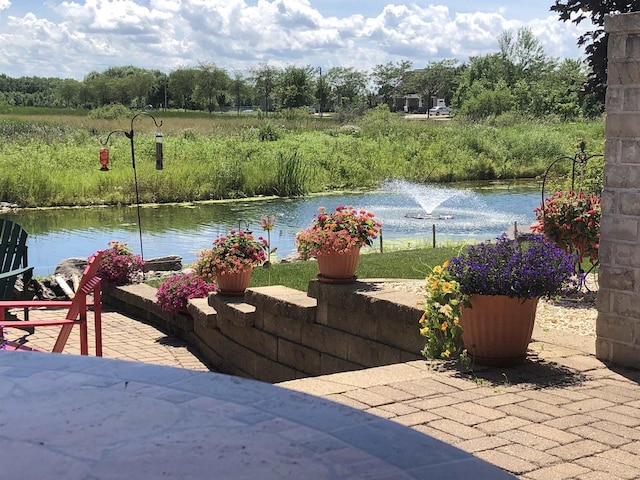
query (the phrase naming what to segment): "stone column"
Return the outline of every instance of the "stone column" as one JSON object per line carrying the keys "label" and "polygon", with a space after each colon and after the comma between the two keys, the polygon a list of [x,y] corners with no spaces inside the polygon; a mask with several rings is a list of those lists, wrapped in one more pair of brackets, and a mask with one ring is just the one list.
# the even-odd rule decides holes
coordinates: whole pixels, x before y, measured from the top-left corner
{"label": "stone column", "polygon": [[605,30],[609,33],[608,48],[608,81],[606,104],[606,139],[600,251],[600,258],[596,355],[600,359],[627,366],[640,367],[640,13],[631,13],[606,17]]}

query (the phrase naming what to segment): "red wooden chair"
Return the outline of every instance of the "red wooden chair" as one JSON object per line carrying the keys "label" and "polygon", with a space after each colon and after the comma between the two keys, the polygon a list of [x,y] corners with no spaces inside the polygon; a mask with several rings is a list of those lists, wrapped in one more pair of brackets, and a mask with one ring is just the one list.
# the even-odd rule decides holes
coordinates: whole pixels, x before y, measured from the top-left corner
{"label": "red wooden chair", "polygon": [[[0,301],[0,344],[2,349],[21,350],[35,350],[22,344],[4,339],[4,328],[23,328],[27,326],[41,327],[56,326],[62,326],[52,351],[60,353],[64,348],[74,325],[80,325],[80,349],[82,355],[88,355],[87,308],[93,306],[95,327],[95,336],[96,356],[102,356],[101,305],[101,278],[96,275],[102,259],[102,252],[98,252],[90,258],[81,278],[73,300],[58,301],[44,300],[18,301]],[[68,308],[65,318],[21,321],[5,321],[5,311],[10,308],[64,308]],[[93,301],[87,302],[87,296],[93,291]]]}

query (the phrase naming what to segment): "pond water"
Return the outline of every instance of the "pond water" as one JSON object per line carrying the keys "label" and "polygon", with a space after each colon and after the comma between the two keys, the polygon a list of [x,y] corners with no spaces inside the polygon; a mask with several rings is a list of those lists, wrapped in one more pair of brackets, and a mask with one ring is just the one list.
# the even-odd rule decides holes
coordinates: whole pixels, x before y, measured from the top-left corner
{"label": "pond water", "polygon": [[[337,205],[350,205],[372,211],[383,225],[383,245],[431,245],[433,224],[435,225],[437,242],[493,239],[516,223],[529,226],[535,219],[534,209],[540,204],[540,186],[536,184],[511,186],[495,185],[476,187],[458,187],[424,186],[393,180],[374,192],[318,195],[301,198],[254,200],[176,205],[141,206],[142,249],[145,259],[168,255],[181,255],[185,264],[193,263],[197,251],[210,247],[214,238],[234,228],[250,229],[256,236],[265,235],[258,222],[261,215],[276,215],[275,229],[271,232],[271,246],[277,249],[276,257],[281,258],[295,251],[295,234],[310,224],[320,205],[332,210]],[[136,205],[129,207],[74,208],[19,211],[1,215],[22,225],[29,234],[29,264],[35,267],[35,274],[39,276],[51,275],[61,260],[71,257],[86,257],[98,250],[106,248],[109,241],[126,242],[136,254],[141,252]]]}

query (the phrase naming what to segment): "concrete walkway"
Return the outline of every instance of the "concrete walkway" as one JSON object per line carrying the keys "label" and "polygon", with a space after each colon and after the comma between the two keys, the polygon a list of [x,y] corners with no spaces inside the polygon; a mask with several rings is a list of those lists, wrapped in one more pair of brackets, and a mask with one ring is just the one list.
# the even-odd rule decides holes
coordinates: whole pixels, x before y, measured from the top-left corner
{"label": "concrete walkway", "polygon": [[[536,329],[528,361],[521,366],[509,368],[478,368],[466,373],[454,367],[420,361],[291,381],[279,384],[283,387],[331,399],[398,422],[472,453],[523,479],[552,480],[640,479],[640,371],[610,368],[593,356],[593,337],[570,335],[565,332]],[[142,323],[107,309],[104,315],[104,357],[115,358],[204,370],[208,367],[180,341]],[[26,337],[30,345],[49,349],[54,336],[40,328],[37,333]],[[77,337],[71,337],[66,353],[77,353]]]}

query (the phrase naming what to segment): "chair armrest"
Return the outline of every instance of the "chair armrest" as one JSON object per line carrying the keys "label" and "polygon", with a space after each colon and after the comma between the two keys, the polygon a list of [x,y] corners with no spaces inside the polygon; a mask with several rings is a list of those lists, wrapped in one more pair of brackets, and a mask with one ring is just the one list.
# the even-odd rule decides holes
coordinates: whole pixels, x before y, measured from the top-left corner
{"label": "chair armrest", "polygon": [[0,273],[0,279],[9,278],[23,274],[24,275],[30,273],[32,273],[33,269],[33,267],[22,267],[24,268],[20,268],[6,272],[2,273]]}

